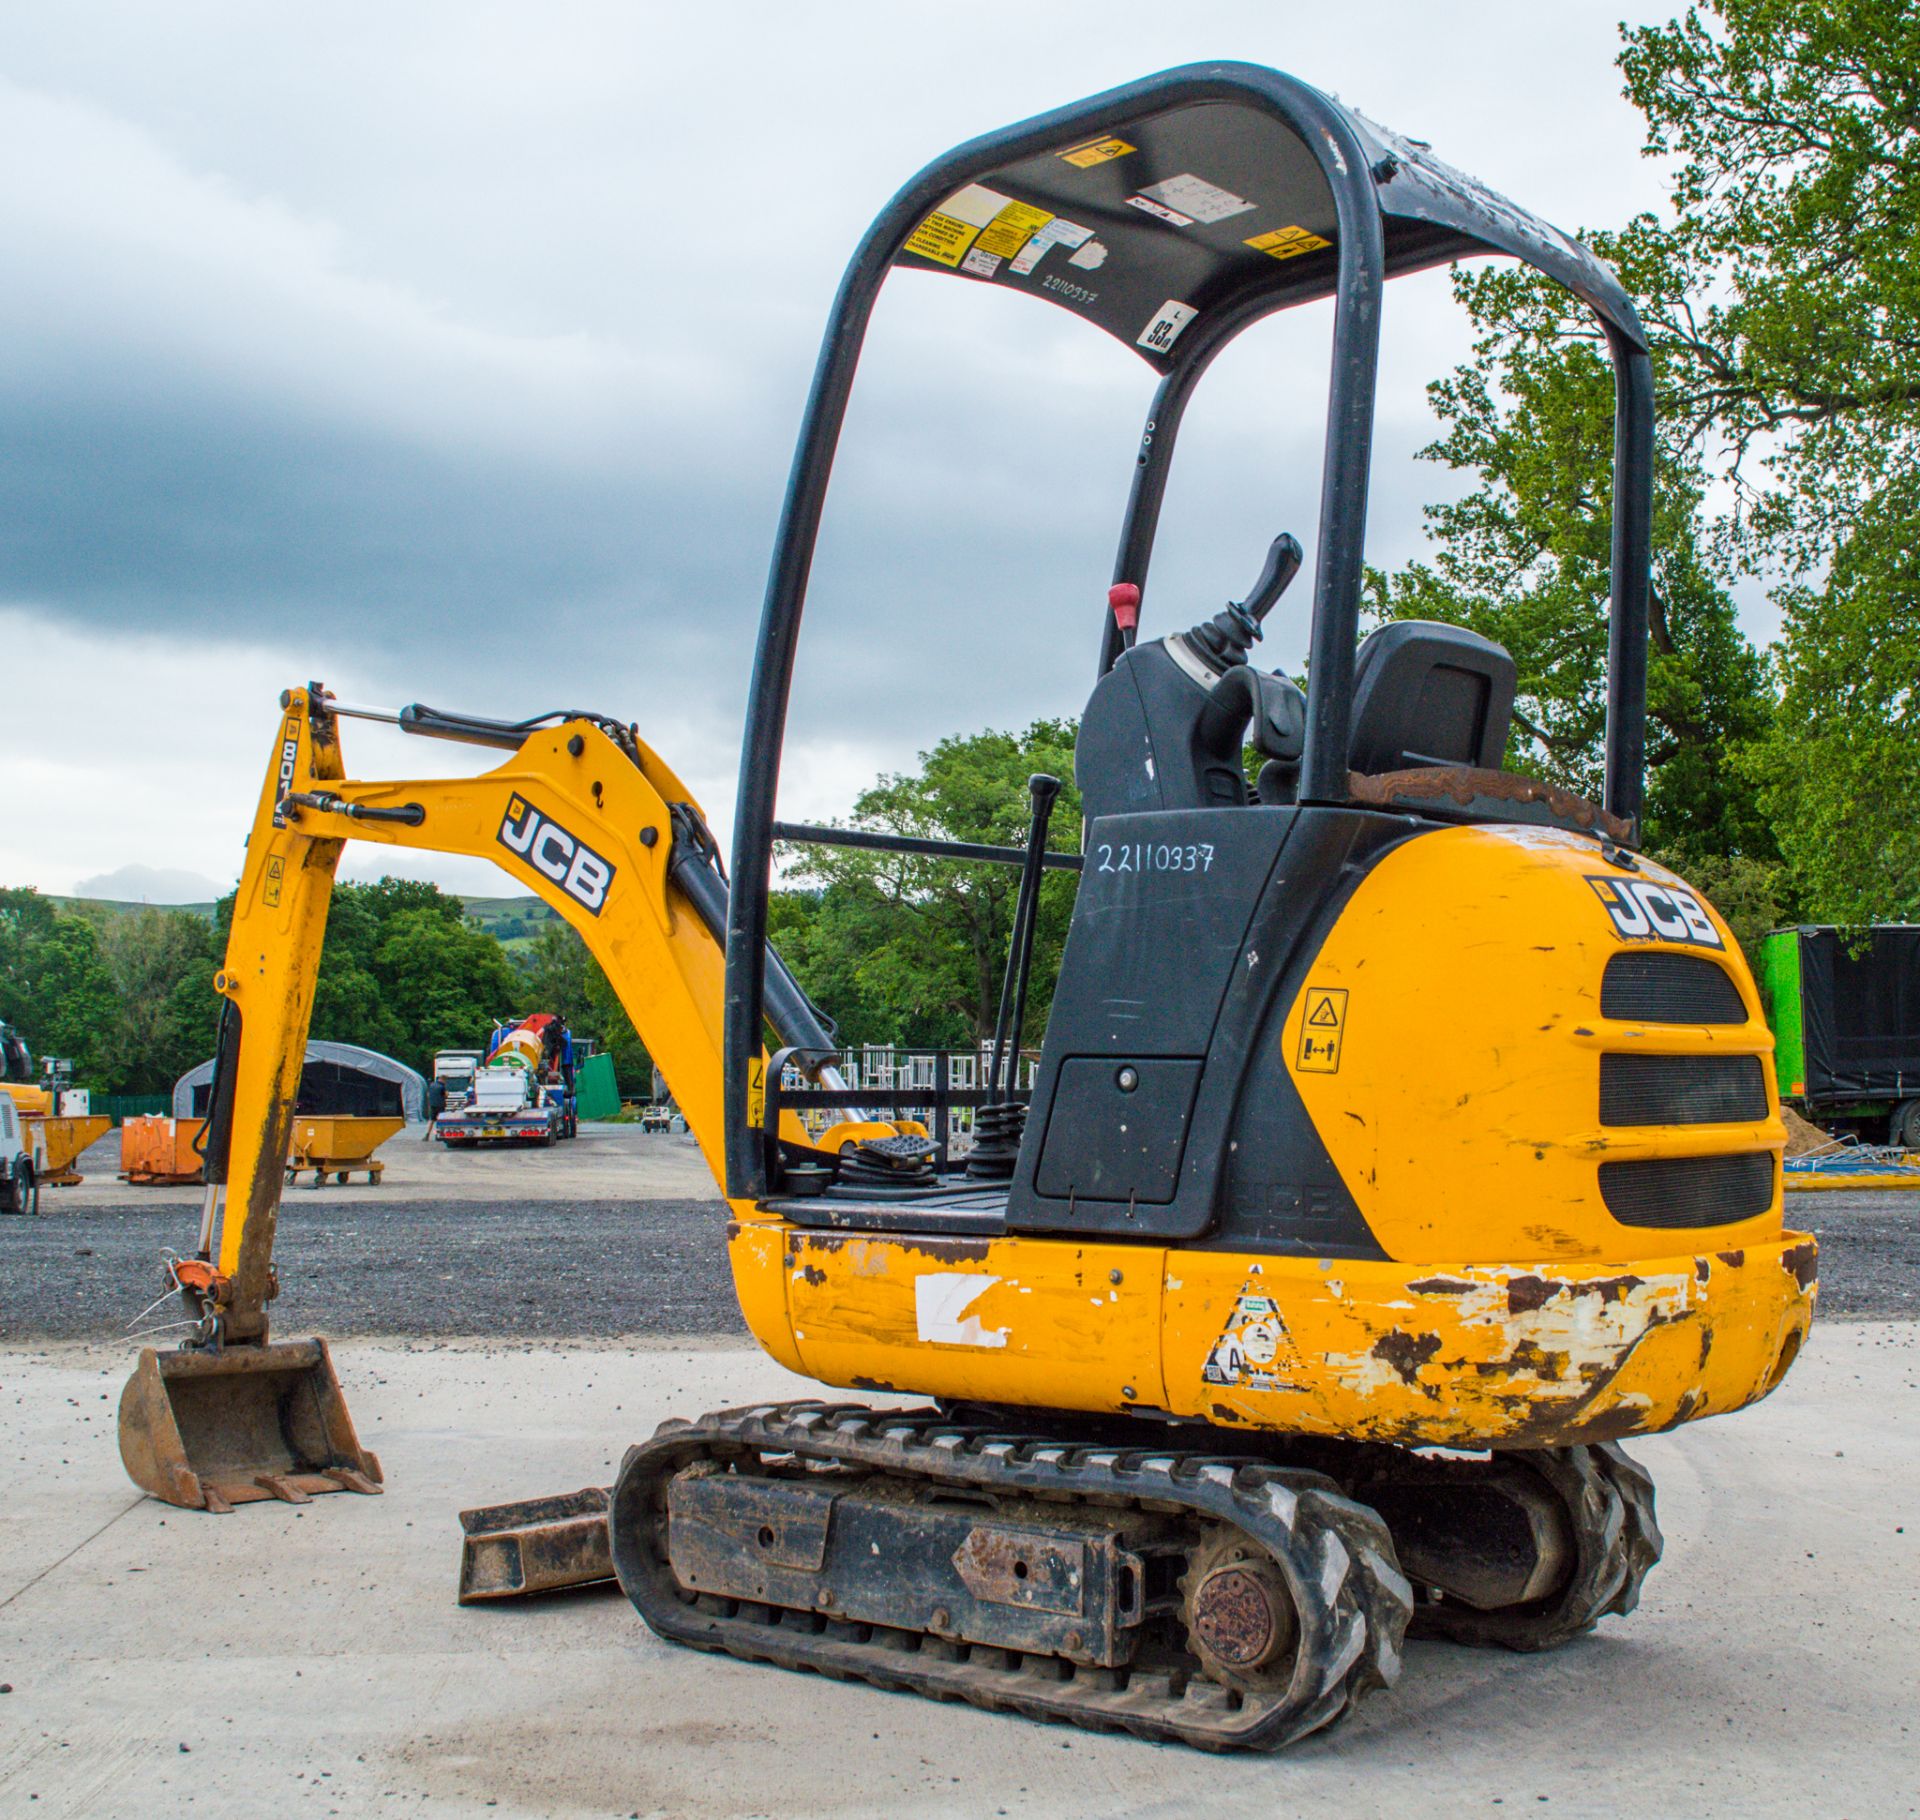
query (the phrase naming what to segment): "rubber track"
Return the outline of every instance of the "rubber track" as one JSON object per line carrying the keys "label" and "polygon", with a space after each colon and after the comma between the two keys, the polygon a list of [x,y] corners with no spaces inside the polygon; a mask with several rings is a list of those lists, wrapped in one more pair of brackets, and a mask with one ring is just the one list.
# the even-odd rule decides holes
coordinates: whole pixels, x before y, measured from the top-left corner
{"label": "rubber track", "polygon": [[1644,1578],[1661,1557],[1663,1541],[1655,1515],[1652,1478],[1614,1442],[1503,1455],[1542,1476],[1560,1498],[1574,1530],[1575,1564],[1565,1588],[1535,1604],[1483,1611],[1446,1599],[1420,1606],[1414,1618],[1413,1635],[1528,1652],[1553,1649],[1593,1629],[1602,1616],[1628,1614],[1636,1607]]}
{"label": "rubber track", "polygon": [[[648,1624],[663,1637],[695,1647],[1025,1715],[1213,1749],[1275,1749],[1333,1722],[1368,1693],[1396,1679],[1412,1600],[1383,1521],[1317,1472],[1207,1454],[1084,1446],[953,1421],[930,1409],[886,1410],[808,1402],[708,1414],[693,1422],[671,1422],[625,1456],[610,1507],[612,1553],[621,1585]],[[665,1489],[675,1473],[699,1460],[757,1460],[770,1455],[840,1463],[944,1485],[1187,1511],[1237,1527],[1278,1561],[1297,1603],[1302,1643],[1287,1687],[1263,1698],[1206,1679],[1196,1664],[1186,1673],[1091,1669],[1066,1660],[835,1620],[816,1613],[708,1598],[689,1604],[665,1556]]]}

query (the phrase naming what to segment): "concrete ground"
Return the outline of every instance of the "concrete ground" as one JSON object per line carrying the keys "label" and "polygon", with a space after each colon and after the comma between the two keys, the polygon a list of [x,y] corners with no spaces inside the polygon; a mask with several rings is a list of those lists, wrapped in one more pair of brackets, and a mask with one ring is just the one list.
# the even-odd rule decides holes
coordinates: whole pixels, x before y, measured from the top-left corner
{"label": "concrete ground", "polygon": [[112,1435],[124,1349],[62,1344],[0,1352],[0,1683],[0,1815],[248,1815],[266,1812],[595,1815],[1455,1815],[1913,1815],[1920,1807],[1920,1325],[1823,1323],[1779,1394],[1755,1410],[1636,1444],[1658,1480],[1667,1551],[1637,1613],[1548,1658],[1412,1646],[1401,1682],[1342,1727],[1277,1758],[1218,1758],[1023,1721],[680,1651],[655,1639],[617,1595],[584,1594],[514,1609],[455,1606],[459,1507],[606,1481],[623,1446],[668,1415],[805,1390],[756,1354],[719,1345],[527,1346],[348,1341],[337,1355],[362,1435],[383,1455],[390,1492],[204,1517],[139,1499],[121,1476]]}
{"label": "concrete ground", "polygon": [[[679,1198],[712,1197],[716,1192],[713,1178],[691,1137],[643,1133],[637,1125],[582,1123],[577,1138],[545,1148],[479,1147],[459,1150],[437,1141],[422,1141],[422,1125],[409,1126],[377,1150],[385,1179],[371,1187],[361,1175],[342,1185],[330,1181],[320,1190],[309,1189],[310,1175],[286,1192],[289,1204],[308,1201],[374,1206],[386,1201],[485,1201],[509,1192],[532,1199]],[[131,1186],[119,1180],[121,1134],[115,1129],[84,1151],[75,1166],[84,1179],[78,1186],[43,1189],[43,1207],[52,1212],[114,1207],[198,1206],[204,1192],[200,1187]]]}

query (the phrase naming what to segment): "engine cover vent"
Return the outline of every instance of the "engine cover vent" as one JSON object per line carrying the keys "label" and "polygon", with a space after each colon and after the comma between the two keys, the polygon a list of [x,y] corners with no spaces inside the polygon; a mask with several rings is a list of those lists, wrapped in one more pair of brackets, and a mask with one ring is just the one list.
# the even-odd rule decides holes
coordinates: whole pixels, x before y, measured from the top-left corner
{"label": "engine cover vent", "polygon": [[1757,1056],[1624,1054],[1611,1052],[1600,1057],[1600,1122],[1607,1127],[1661,1126],[1758,1122],[1768,1118],[1768,1104],[1762,1063]]}
{"label": "engine cover vent", "polygon": [[1747,1009],[1730,975],[1714,962],[1682,954],[1652,951],[1617,954],[1608,962],[1602,981],[1601,1012],[1608,1019],[1676,1024],[1737,1025],[1748,1021]]}
{"label": "engine cover vent", "polygon": [[1709,1157],[1662,1158],[1604,1163],[1598,1168],[1600,1191],[1610,1213],[1619,1224],[1647,1228],[1702,1228],[1736,1223],[1768,1211],[1774,1194],[1774,1159],[1770,1152]]}

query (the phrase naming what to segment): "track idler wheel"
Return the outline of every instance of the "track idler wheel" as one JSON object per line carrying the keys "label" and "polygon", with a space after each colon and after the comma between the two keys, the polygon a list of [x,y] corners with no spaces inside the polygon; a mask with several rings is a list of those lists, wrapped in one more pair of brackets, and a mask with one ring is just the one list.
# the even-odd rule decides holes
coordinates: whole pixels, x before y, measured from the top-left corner
{"label": "track idler wheel", "polygon": [[1530,1652],[1555,1648],[1591,1630],[1604,1615],[1628,1615],[1637,1605],[1642,1583],[1663,1552],[1650,1476],[1615,1443],[1497,1455],[1484,1466],[1490,1472],[1519,1467],[1545,1484],[1565,1514],[1570,1556],[1556,1590],[1526,1602],[1483,1609],[1436,1588],[1415,1609],[1410,1635]]}

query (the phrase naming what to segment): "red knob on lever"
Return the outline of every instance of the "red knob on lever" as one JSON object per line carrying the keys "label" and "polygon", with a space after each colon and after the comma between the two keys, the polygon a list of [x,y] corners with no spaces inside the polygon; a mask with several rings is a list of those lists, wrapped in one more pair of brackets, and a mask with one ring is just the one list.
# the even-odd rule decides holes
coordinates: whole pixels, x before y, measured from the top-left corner
{"label": "red knob on lever", "polygon": [[1123,632],[1132,633],[1137,628],[1141,590],[1137,584],[1123,582],[1111,586],[1108,593],[1109,605],[1116,623]]}

